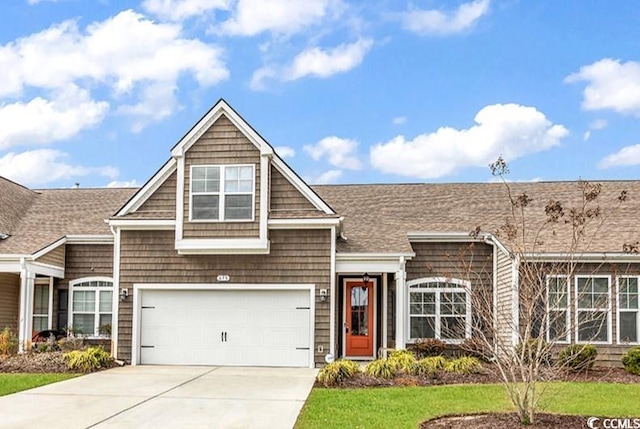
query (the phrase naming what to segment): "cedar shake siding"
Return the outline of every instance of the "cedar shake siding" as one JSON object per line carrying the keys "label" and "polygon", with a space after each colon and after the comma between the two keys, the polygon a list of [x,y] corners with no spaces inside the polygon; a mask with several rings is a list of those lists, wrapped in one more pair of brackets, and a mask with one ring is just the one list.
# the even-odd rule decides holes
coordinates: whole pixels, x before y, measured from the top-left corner
{"label": "cedar shake siding", "polygon": [[135,212],[141,214],[147,214],[152,218],[175,219],[176,199],[176,193],[177,173],[173,172],[166,180]]}
{"label": "cedar shake siding", "polygon": [[[331,230],[276,230],[270,232],[271,249],[269,255],[178,255],[174,248],[174,231],[132,231],[124,230],[121,236],[120,288],[128,288],[131,297],[133,285],[137,283],[216,283],[216,277],[220,274],[230,275],[229,287],[234,284],[315,284],[317,298],[320,289],[330,289]],[[130,362],[132,342],[132,299],[120,302],[119,308],[118,347],[118,358]],[[329,334],[330,304],[316,299],[315,310],[315,358],[316,365],[323,365],[325,352],[317,354],[317,347],[322,345],[325,351],[329,349]]]}
{"label": "cedar shake siding", "polygon": [[104,276],[113,278],[113,245],[109,244],[102,244],[98,245],[88,244],[68,244],[66,247],[66,257],[65,278],[59,280],[58,287],[67,289],[70,281],[86,277]]}
{"label": "cedar shake siding", "polygon": [[318,211],[315,206],[294,187],[273,165],[271,168],[271,177],[270,212],[287,211],[299,211],[303,210],[314,211]]}
{"label": "cedar shake siding", "polygon": [[[259,236],[260,200],[260,152],[245,136],[241,131],[236,128],[226,116],[222,115],[185,154],[184,189],[184,213],[183,238],[187,239],[210,238],[253,238]],[[192,165],[224,165],[240,164],[250,164],[254,166],[255,206],[253,222],[246,221],[234,222],[230,221],[216,222],[189,222],[190,191],[190,174]],[[221,186],[225,183],[221,180]]]}
{"label": "cedar shake siding", "polygon": [[38,262],[58,267],[64,268],[65,264],[65,245],[63,244],[37,259],[36,258],[36,262]]}
{"label": "cedar shake siding", "polygon": [[19,313],[20,285],[20,275],[9,273],[0,273],[0,330],[8,327],[14,330],[17,328]]}
{"label": "cedar shake siding", "polygon": [[492,246],[482,243],[431,243],[413,242],[412,246],[416,256],[406,262],[407,281],[423,278],[434,277],[456,278],[466,280],[470,280],[473,286],[479,283],[488,285],[492,284],[493,269]]}

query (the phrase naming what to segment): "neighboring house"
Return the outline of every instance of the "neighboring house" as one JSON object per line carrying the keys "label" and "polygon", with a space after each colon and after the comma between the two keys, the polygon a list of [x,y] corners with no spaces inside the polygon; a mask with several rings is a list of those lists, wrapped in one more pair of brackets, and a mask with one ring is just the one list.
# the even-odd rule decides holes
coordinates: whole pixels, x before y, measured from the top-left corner
{"label": "neighboring house", "polygon": [[[221,99],[171,150],[171,157],[141,189],[68,189],[30,190],[0,177],[0,325],[17,329],[24,348],[34,332],[71,326],[92,338],[111,337],[113,355],[132,364],[196,364],[278,366],[321,366],[327,354],[373,359],[381,349],[405,347],[419,338],[436,337],[458,344],[470,336],[474,312],[468,290],[485,289],[492,297],[501,342],[515,343],[513,328],[518,322],[518,263],[515,253],[490,234],[469,235],[478,226],[489,232],[499,227],[511,210],[503,184],[330,185],[309,187],[236,112]],[[640,207],[640,182],[603,182],[604,195],[628,189],[630,200],[599,229],[590,248],[576,256],[582,264],[578,275],[557,287],[570,289],[586,281],[599,284],[608,298],[606,307],[586,307],[581,301],[548,310],[561,312],[568,322],[586,312],[603,315],[603,328],[587,332],[600,346],[605,359],[617,360],[623,349],[639,341],[638,280],[640,276],[640,255],[622,252],[622,244],[638,241],[640,229],[635,217]],[[512,188],[539,196],[531,203],[544,205],[550,198],[568,198],[576,182],[514,184]],[[561,259],[567,235],[550,233],[540,237],[540,253],[530,256],[542,262]],[[580,342],[587,333],[577,329],[567,340]]]}

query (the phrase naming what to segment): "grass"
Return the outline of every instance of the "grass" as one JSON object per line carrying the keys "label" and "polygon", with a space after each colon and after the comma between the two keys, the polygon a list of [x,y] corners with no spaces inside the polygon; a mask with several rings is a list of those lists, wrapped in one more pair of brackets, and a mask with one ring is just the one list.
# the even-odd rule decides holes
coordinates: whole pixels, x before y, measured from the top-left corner
{"label": "grass", "polygon": [[78,376],[78,374],[69,374],[65,373],[57,374],[53,374],[13,373],[0,373],[0,396],[2,396],[18,392],[40,386],[64,380]]}
{"label": "grass", "polygon": [[[421,421],[443,415],[491,412],[511,412],[513,408],[507,398],[503,386],[498,384],[487,384],[483,385],[463,385],[424,387],[401,387],[358,389],[334,389],[314,388],[297,421],[296,429],[345,427],[352,428],[416,428]],[[640,385],[607,383],[551,383],[548,388],[545,403],[541,403],[541,410],[545,412],[591,416],[630,417],[638,417],[638,399],[640,395]]]}

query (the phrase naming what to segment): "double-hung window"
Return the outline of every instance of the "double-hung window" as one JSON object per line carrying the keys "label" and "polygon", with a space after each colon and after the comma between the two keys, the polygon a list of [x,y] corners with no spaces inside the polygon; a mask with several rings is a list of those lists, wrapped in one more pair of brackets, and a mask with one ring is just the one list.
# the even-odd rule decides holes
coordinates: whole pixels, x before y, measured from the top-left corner
{"label": "double-hung window", "polygon": [[576,320],[577,342],[585,342],[610,343],[610,338],[611,321],[610,312],[610,276],[576,276]]}
{"label": "double-hung window", "polygon": [[110,334],[112,321],[113,283],[111,279],[101,278],[93,278],[91,279],[81,279],[70,283],[70,295],[71,319],[70,323],[74,330],[82,335],[91,336],[105,336]]}
{"label": "double-hung window", "polygon": [[618,343],[639,343],[640,319],[640,310],[639,303],[640,299],[639,286],[639,276],[623,276],[617,278],[618,319],[617,328],[618,326]]}
{"label": "double-hung window", "polygon": [[567,276],[548,276],[546,280],[547,292],[547,340],[562,343],[569,342],[570,338],[569,333],[570,320],[569,299],[569,284]]}
{"label": "double-hung window", "polygon": [[462,280],[434,278],[436,279],[423,279],[409,282],[409,331],[410,341],[422,338],[435,338],[454,343],[463,341],[471,336],[471,310],[469,290],[469,284]]}
{"label": "double-hung window", "polygon": [[254,217],[254,194],[255,186],[254,181],[255,177],[253,165],[219,165],[215,166],[191,166],[190,193],[191,197],[190,208],[190,218],[194,221],[252,221]]}

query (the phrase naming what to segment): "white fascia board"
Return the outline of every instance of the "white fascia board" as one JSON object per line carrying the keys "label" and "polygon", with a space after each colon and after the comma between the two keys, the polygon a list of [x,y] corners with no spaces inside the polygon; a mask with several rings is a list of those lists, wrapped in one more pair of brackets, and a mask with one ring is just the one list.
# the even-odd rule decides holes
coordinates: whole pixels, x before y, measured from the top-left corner
{"label": "white fascia board", "polygon": [[135,211],[143,205],[147,200],[165,181],[176,169],[176,159],[171,158],[160,169],[121,209],[117,212],[115,216],[121,216]]}
{"label": "white fascia board", "polygon": [[179,254],[268,254],[270,250],[270,240],[262,239],[183,239],[181,240],[176,240],[175,247]]}
{"label": "white fascia board", "polygon": [[327,214],[336,214],[304,181],[287,166],[285,162],[281,160],[278,156],[274,156],[272,160],[272,164],[289,182],[319,210],[320,210]]}
{"label": "white fascia board", "polygon": [[20,274],[22,267],[20,262],[20,258],[16,258],[15,260],[5,259],[7,260],[0,259],[0,273],[13,273]]}
{"label": "white fascia board", "polygon": [[31,258],[36,259],[37,259],[53,250],[62,245],[67,241],[67,237],[62,237],[54,242],[38,251],[31,256]]}
{"label": "white fascia board", "polygon": [[55,277],[60,278],[64,278],[65,271],[64,268],[59,267],[41,263],[37,262],[27,262],[27,268],[29,272],[42,275]]}
{"label": "white fascia board", "polygon": [[314,219],[268,219],[268,225],[269,229],[327,229],[340,225],[340,219],[336,218],[316,218]]}
{"label": "white fascia board", "polygon": [[[171,219],[163,220],[126,219],[111,219],[108,224],[112,227],[124,230],[171,230],[175,229],[176,221]],[[111,240],[113,243],[113,238],[111,235]]]}
{"label": "white fascia board", "polygon": [[561,262],[565,261],[580,262],[596,262],[600,263],[605,262],[632,263],[636,263],[640,262],[640,254],[634,254],[618,252],[613,252],[609,253],[605,252],[595,252],[593,253],[526,253],[522,254],[521,259],[524,261],[547,262]]}
{"label": "white fascia board", "polygon": [[410,259],[415,256],[415,253],[399,254],[354,253],[338,253],[336,256],[336,272],[340,274],[347,273],[361,273],[365,272],[374,273],[396,272],[406,259]]}
{"label": "white fascia board", "polygon": [[66,243],[69,244],[112,244],[114,240],[113,239],[113,235],[67,235],[66,238]]}
{"label": "white fascia board", "polygon": [[446,233],[440,232],[416,231],[407,232],[408,241],[415,242],[471,242],[484,241],[484,237],[482,234],[476,238],[472,237],[468,232],[450,232]]}

